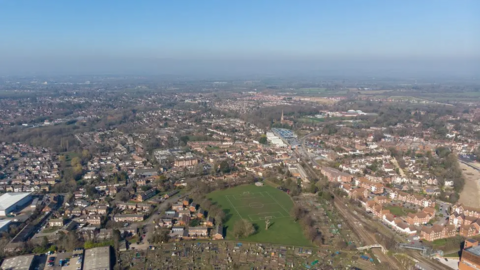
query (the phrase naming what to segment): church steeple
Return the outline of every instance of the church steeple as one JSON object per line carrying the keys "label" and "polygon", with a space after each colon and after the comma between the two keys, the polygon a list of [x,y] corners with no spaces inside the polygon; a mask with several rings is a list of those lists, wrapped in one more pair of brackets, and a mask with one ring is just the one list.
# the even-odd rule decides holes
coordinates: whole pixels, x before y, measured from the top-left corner
{"label": "church steeple", "polygon": [[281,120],[282,125],[284,121],[284,113],[282,109]]}

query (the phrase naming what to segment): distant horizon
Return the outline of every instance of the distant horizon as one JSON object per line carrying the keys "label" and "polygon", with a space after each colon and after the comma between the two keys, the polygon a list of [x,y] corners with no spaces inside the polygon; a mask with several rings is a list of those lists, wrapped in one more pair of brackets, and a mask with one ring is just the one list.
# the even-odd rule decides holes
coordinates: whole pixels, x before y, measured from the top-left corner
{"label": "distant horizon", "polygon": [[48,0],[28,3],[21,1],[0,1],[0,25],[4,25],[0,47],[0,75],[54,74],[59,75],[104,74],[165,74],[190,75],[215,74],[225,76],[248,74],[281,75],[323,72],[347,76],[384,76],[453,77],[480,78],[480,2],[472,0],[456,1],[438,0],[389,2],[377,0],[355,1],[309,1],[299,2],[265,0],[236,2],[212,1],[159,2],[155,1],[94,1],[64,2]]}
{"label": "distant horizon", "polygon": [[382,77],[403,78],[410,77],[418,79],[427,78],[460,78],[480,80],[480,61],[474,59],[436,60],[427,60],[429,61],[400,59],[388,60],[370,60],[366,59],[353,61],[345,60],[340,61],[330,60],[323,61],[317,60],[285,60],[281,59],[269,60],[186,60],[164,59],[141,60],[121,59],[106,59],[91,62],[87,60],[70,61],[70,67],[61,62],[49,61],[49,68],[42,68],[44,61],[32,62],[27,66],[11,64],[5,69],[0,68],[0,76],[102,76],[106,75],[123,76],[216,76],[220,78],[229,77],[274,76],[284,76],[288,77],[297,76],[330,76],[347,78],[352,77]]}

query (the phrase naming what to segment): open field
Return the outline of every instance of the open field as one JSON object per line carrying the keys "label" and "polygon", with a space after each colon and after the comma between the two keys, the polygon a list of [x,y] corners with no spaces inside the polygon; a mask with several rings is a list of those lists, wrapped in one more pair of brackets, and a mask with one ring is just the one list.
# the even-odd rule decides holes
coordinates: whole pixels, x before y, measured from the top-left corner
{"label": "open field", "polygon": [[[245,219],[253,223],[256,228],[256,233],[245,239],[246,241],[304,246],[310,246],[312,245],[304,236],[299,224],[294,221],[290,215],[290,211],[293,206],[293,202],[286,193],[270,186],[258,187],[254,185],[245,185],[211,193],[207,196],[215,203],[221,206],[227,215],[228,221],[224,224],[226,227],[226,239],[234,239],[233,235],[229,233],[233,228],[234,224],[241,219]],[[265,219],[268,218],[271,222],[270,228],[265,231]]]}
{"label": "open field", "polygon": [[460,162],[459,164],[465,178],[465,185],[461,193],[460,192],[460,197],[459,202],[467,206],[474,207],[479,207],[480,203],[480,186],[479,182],[480,178],[480,172]]}

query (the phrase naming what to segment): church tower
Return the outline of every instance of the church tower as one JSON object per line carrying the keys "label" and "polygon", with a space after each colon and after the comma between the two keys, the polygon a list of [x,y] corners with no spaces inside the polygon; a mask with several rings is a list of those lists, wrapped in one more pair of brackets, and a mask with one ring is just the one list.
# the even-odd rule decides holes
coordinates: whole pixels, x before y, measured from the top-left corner
{"label": "church tower", "polygon": [[285,123],[284,122],[284,113],[282,109],[281,120],[281,124]]}

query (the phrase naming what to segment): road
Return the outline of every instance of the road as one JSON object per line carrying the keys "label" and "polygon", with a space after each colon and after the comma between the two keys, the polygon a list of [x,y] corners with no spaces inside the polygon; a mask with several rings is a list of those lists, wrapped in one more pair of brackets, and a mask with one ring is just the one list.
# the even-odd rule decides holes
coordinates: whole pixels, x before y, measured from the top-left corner
{"label": "road", "polygon": [[168,204],[172,204],[179,200],[184,198],[188,196],[192,191],[190,191],[184,194],[178,194],[172,197],[171,197],[159,204],[157,210],[148,218],[142,222],[132,224],[132,226],[138,226],[139,228],[143,226],[145,230],[145,237],[142,243],[138,245],[136,244],[132,244],[129,246],[135,249],[146,249],[151,245],[148,241],[151,237],[155,231],[155,222],[161,218],[162,214],[167,208]]}
{"label": "road", "polygon": [[444,217],[440,217],[439,221],[435,222],[435,224],[442,225],[444,225],[448,223],[449,221],[448,219],[450,214],[449,213],[450,204],[448,203],[442,202],[437,200],[437,202],[439,206],[439,210],[437,213],[437,215],[441,215],[440,214]]}

